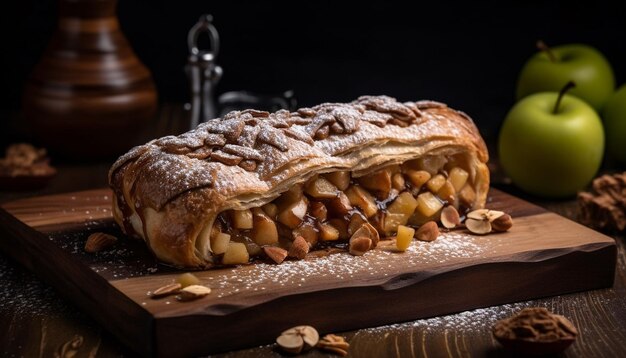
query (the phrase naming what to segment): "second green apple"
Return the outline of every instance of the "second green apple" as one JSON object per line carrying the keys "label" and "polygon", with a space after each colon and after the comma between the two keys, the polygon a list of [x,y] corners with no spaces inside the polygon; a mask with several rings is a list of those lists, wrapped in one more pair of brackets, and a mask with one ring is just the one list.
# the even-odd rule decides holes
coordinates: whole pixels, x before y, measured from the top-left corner
{"label": "second green apple", "polygon": [[564,95],[559,106],[555,106],[560,93],[554,92],[532,94],[518,102],[507,115],[500,132],[498,145],[501,164],[506,173],[518,187],[534,195],[545,197],[568,197],[574,195],[591,181],[600,167],[604,150],[604,134],[601,121],[596,112],[585,102],[571,95]]}
{"label": "second green apple", "polygon": [[530,58],[523,67],[518,80],[516,96],[518,100],[533,93],[553,91],[557,92],[569,81],[575,81],[576,87],[569,93],[586,101],[599,112],[604,106],[609,97],[613,94],[615,87],[615,81],[613,71],[609,62],[599,51],[592,47],[581,44],[562,45],[549,48],[540,41],[537,46],[543,49]]}

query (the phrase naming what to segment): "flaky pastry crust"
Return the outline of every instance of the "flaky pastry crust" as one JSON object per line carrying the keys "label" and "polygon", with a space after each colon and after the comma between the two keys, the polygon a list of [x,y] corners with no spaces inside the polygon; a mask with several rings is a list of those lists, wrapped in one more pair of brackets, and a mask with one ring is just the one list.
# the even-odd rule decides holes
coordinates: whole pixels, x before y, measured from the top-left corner
{"label": "flaky pastry crust", "polygon": [[328,103],[292,112],[283,110],[273,113],[255,110],[235,111],[220,119],[211,120],[180,136],[166,136],[134,148],[117,160],[109,171],[109,183],[114,192],[114,217],[126,234],[142,238],[161,261],[181,267],[210,267],[214,261],[207,232],[218,214],[225,210],[258,207],[271,201],[294,185],[305,182],[316,174],[349,170],[355,178],[389,165],[397,164],[426,155],[446,156],[463,154],[468,160],[476,196],[473,208],[483,207],[489,187],[488,154],[485,144],[472,120],[465,114],[433,101],[399,102],[387,96],[364,96],[350,103]]}

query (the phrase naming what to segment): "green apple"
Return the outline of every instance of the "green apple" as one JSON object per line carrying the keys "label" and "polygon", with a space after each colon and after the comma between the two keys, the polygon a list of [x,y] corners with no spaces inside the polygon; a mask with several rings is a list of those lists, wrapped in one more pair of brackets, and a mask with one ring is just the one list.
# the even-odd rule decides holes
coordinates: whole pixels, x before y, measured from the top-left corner
{"label": "green apple", "polygon": [[613,158],[622,164],[626,164],[626,85],[622,85],[615,93],[606,104],[603,113],[603,117],[606,134],[607,153]]}
{"label": "green apple", "polygon": [[610,64],[600,52],[592,47],[581,44],[575,44],[565,45],[548,48],[543,42],[539,42],[537,46],[542,50],[527,61],[522,70],[518,79],[516,96],[518,100],[532,93],[558,91],[569,81],[575,81],[576,87],[570,93],[586,101],[599,112],[615,89],[615,81],[613,71]]}
{"label": "green apple", "polygon": [[518,187],[527,192],[538,196],[555,198],[572,196],[582,189],[592,180],[600,166],[604,150],[604,134],[601,120],[593,108],[579,98],[563,94],[568,88],[564,88],[561,93],[547,92],[529,95],[517,103],[507,115],[500,131],[498,147],[501,164],[506,173]]}

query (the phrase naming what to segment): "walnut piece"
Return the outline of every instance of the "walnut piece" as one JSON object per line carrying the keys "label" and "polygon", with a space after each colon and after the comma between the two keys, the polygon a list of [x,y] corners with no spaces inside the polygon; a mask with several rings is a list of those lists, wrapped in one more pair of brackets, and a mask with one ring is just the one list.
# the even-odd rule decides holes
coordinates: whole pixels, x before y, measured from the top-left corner
{"label": "walnut piece", "polygon": [[583,224],[602,231],[623,231],[626,227],[626,172],[603,175],[593,180],[591,190],[587,192],[580,192],[578,195],[579,221]]}
{"label": "walnut piece", "polygon": [[0,159],[0,175],[9,177],[22,176],[47,176],[56,173],[55,169],[49,165],[46,150],[42,148],[38,149],[30,144],[24,143],[10,145],[6,150],[5,157]]}
{"label": "walnut piece", "polygon": [[540,307],[526,308],[511,317],[496,322],[492,330],[493,336],[505,347],[518,353],[531,355],[552,354],[556,354],[567,348],[575,339],[578,334],[576,327],[566,318],[563,316],[551,313],[546,308]]}

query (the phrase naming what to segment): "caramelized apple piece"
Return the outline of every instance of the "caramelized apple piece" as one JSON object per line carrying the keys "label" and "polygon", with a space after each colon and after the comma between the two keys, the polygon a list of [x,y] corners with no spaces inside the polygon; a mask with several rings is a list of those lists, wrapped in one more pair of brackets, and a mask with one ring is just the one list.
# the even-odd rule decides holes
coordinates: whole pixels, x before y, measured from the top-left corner
{"label": "caramelized apple piece", "polygon": [[338,196],[328,201],[326,206],[327,206],[328,213],[332,216],[338,217],[342,217],[346,215],[353,209],[349,199],[343,192],[339,192]]}
{"label": "caramelized apple piece", "polygon": [[406,186],[405,180],[401,173],[397,173],[393,175],[392,180],[392,187],[398,191],[403,191],[405,188],[405,184]]}
{"label": "caramelized apple piece", "polygon": [[223,233],[219,232],[221,233],[219,233],[213,237],[211,237],[211,247],[214,254],[221,254],[225,253],[228,247],[231,237],[229,234]]}
{"label": "caramelized apple piece", "polygon": [[454,188],[457,192],[461,190],[467,181],[469,174],[468,172],[458,167],[453,167],[450,171],[448,179],[452,184]]}
{"label": "caramelized apple piece", "polygon": [[437,213],[433,216],[426,216],[419,211],[421,210],[416,210],[409,218],[407,222],[408,225],[415,226],[420,226],[429,221],[436,221],[437,217]]}
{"label": "caramelized apple piece", "polygon": [[442,186],[446,183],[446,179],[442,174],[438,174],[434,176],[426,183],[426,187],[433,193],[437,193]]}
{"label": "caramelized apple piece", "polygon": [[245,238],[247,239],[243,242],[248,252],[249,256],[256,256],[260,255],[262,251],[262,247],[251,239],[249,238]]}
{"label": "caramelized apple piece", "polygon": [[270,245],[278,243],[278,233],[276,225],[274,221],[262,210],[256,207],[253,214],[253,220],[254,226],[251,235],[252,240],[257,244],[262,246],[265,245]]}
{"label": "caramelized apple piece", "polygon": [[350,178],[351,180],[350,173],[347,171],[339,171],[337,172],[327,173],[323,175],[327,179],[333,184],[340,190],[343,191],[349,187],[350,183]]}
{"label": "caramelized apple piece", "polygon": [[398,225],[405,225],[410,217],[413,213],[418,205],[418,203],[414,197],[408,192],[401,193],[387,209],[383,227],[385,232],[391,233],[397,230]]}
{"label": "caramelized apple piece", "polygon": [[303,195],[303,189],[302,185],[298,184],[293,186],[287,191],[281,194],[279,198],[278,198],[273,202],[277,205],[279,213],[283,211],[285,208],[302,199]]}
{"label": "caramelized apple piece", "polygon": [[407,217],[413,213],[418,204],[415,198],[408,192],[403,192],[398,196],[388,208],[387,210],[389,214],[403,214],[407,216]]}
{"label": "caramelized apple piece", "polygon": [[454,204],[456,196],[456,192],[452,184],[448,179],[441,187],[437,192],[437,196],[443,200],[450,204]]}
{"label": "caramelized apple piece", "polygon": [[407,171],[411,170],[415,171],[423,169],[422,168],[420,165],[420,161],[417,159],[413,159],[415,160],[410,160],[405,162],[401,164],[402,172],[404,173]]}
{"label": "caramelized apple piece", "polygon": [[307,202],[306,198],[302,196],[301,198],[285,208],[285,209],[278,214],[277,220],[281,223],[291,228],[295,228],[302,223],[303,219],[306,214],[307,208]]}
{"label": "caramelized apple piece", "polygon": [[443,203],[435,196],[430,192],[424,192],[418,196],[417,201],[418,203],[417,210],[421,212],[425,217],[431,217],[438,213],[443,207]]}
{"label": "caramelized apple piece", "polygon": [[244,210],[232,210],[232,219],[233,227],[237,229],[243,230],[252,229],[253,225],[253,221],[252,214],[251,210],[246,209]]}
{"label": "caramelized apple piece", "polygon": [[405,175],[414,188],[420,189],[424,184],[430,180],[431,176],[431,174],[426,171],[422,170],[417,171],[413,170],[406,170]]}
{"label": "caramelized apple piece", "polygon": [[419,167],[433,175],[437,174],[444,166],[447,162],[447,158],[440,156],[432,155],[428,155],[418,159]]}
{"label": "caramelized apple piece", "polygon": [[226,265],[239,264],[243,264],[249,262],[249,254],[245,244],[237,242],[230,242],[223,256],[222,263]]}
{"label": "caramelized apple piece", "polygon": [[336,186],[326,179],[322,177],[318,177],[307,184],[304,191],[309,195],[314,198],[319,199],[328,199],[333,198],[337,196],[338,190]]}
{"label": "caramelized apple piece", "polygon": [[310,215],[322,222],[327,220],[328,212],[328,211],[325,205],[321,202],[314,201],[310,203],[310,207],[309,209]]}
{"label": "caramelized apple piece", "polygon": [[474,190],[471,185],[467,184],[461,189],[461,190],[458,194],[459,199],[462,203],[471,208],[472,208],[473,205],[476,199],[476,194]]}
{"label": "caramelized apple piece", "polygon": [[396,248],[400,251],[405,251],[410,245],[415,233],[415,229],[403,225],[399,225],[397,229]]}
{"label": "caramelized apple piece", "polygon": [[324,241],[334,241],[339,239],[339,231],[329,223],[324,223],[319,225],[319,235],[321,240]]}
{"label": "caramelized apple piece", "polygon": [[408,220],[406,214],[392,213],[386,213],[384,220],[383,229],[387,236],[392,234],[397,231],[398,226],[401,225],[407,224]]}
{"label": "caramelized apple piece", "polygon": [[376,214],[378,210],[375,201],[374,197],[368,192],[359,186],[353,185],[346,190],[345,193],[349,200],[351,205],[359,207],[368,218]]}
{"label": "caramelized apple piece", "polygon": [[317,243],[319,238],[319,234],[317,229],[309,223],[305,223],[292,231],[292,236],[294,239],[300,236],[304,238],[312,247]]}
{"label": "caramelized apple piece", "polygon": [[339,234],[339,239],[343,240],[347,240],[350,236],[348,232],[348,224],[342,219],[336,218],[328,221],[328,224],[332,225],[338,232]]}
{"label": "caramelized apple piece", "polygon": [[389,170],[381,170],[376,172],[357,179],[358,183],[363,187],[374,192],[379,199],[384,199],[388,197],[389,192],[391,189],[391,176]]}
{"label": "caramelized apple piece", "polygon": [[269,204],[265,204],[262,208],[265,213],[271,218],[275,220],[277,215],[278,215],[278,208],[276,204],[272,203],[267,203]]}

